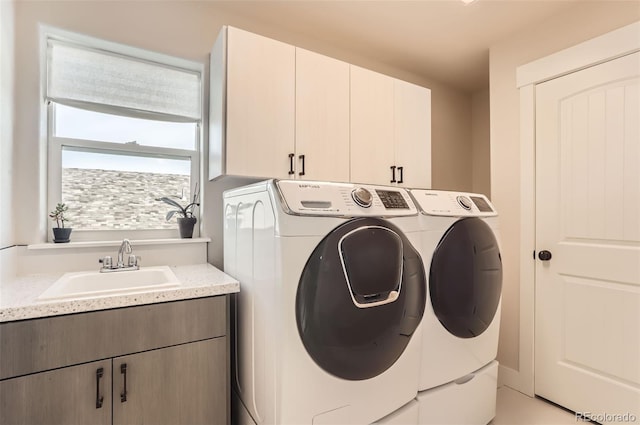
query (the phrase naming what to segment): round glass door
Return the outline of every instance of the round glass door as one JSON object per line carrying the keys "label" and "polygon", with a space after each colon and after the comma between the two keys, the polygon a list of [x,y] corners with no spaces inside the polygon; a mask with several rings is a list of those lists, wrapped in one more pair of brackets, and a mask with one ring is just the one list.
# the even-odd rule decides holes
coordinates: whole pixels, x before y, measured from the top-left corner
{"label": "round glass door", "polygon": [[493,230],[480,218],[465,218],[454,223],[447,231],[441,239],[433,254],[429,276],[429,293],[433,309],[441,324],[452,334],[461,338],[472,338],[482,334],[490,325],[497,311],[501,295],[502,279],[502,267],[500,251]]}
{"label": "round glass door", "polygon": [[423,315],[426,299],[426,276],[421,258],[404,234],[395,226],[385,220],[372,218],[357,218],[349,221],[335,229],[325,237],[315,249],[306,264],[300,279],[296,299],[296,317],[299,334],[308,353],[319,366],[332,375],[349,380],[362,380],[377,376],[393,365],[404,351]]}

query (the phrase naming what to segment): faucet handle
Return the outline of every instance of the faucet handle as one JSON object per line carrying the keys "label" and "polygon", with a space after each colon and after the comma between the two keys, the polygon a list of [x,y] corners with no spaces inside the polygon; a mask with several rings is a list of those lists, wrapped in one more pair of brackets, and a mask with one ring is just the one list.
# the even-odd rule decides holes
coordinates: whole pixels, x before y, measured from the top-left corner
{"label": "faucet handle", "polygon": [[139,260],[141,260],[141,257],[133,254],[130,254],[128,258],[128,266],[130,267],[134,267],[139,265]]}
{"label": "faucet handle", "polygon": [[102,268],[112,268],[112,257],[110,256],[105,256],[104,258],[100,258],[99,261],[99,263],[103,264]]}

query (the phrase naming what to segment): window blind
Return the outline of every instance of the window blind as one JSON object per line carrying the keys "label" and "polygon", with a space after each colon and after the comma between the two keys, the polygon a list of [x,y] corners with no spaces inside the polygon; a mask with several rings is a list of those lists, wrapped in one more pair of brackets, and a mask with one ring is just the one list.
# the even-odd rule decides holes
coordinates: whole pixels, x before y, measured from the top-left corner
{"label": "window blind", "polygon": [[201,120],[201,76],[199,72],[144,60],[118,53],[92,49],[49,39],[47,45],[47,98],[52,101],[73,106],[96,110],[100,112],[117,113],[119,109],[123,108],[133,115],[151,115],[158,119],[195,122]]}

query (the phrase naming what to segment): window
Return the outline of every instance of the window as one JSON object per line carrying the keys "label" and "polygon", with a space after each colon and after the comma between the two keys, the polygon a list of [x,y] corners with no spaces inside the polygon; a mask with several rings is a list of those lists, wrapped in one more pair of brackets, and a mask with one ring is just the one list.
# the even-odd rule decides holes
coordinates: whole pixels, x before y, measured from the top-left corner
{"label": "window", "polygon": [[48,212],[60,201],[68,205],[69,226],[74,228],[74,240],[103,240],[123,237],[136,238],[156,238],[177,237],[175,218],[169,223],[164,218],[171,207],[155,199],[164,196],[182,197],[182,203],[187,204],[198,186],[200,157],[199,150],[201,135],[202,64],[195,63],[122,45],[55,30],[48,30],[45,35],[46,49],[46,67],[45,94],[48,136]]}

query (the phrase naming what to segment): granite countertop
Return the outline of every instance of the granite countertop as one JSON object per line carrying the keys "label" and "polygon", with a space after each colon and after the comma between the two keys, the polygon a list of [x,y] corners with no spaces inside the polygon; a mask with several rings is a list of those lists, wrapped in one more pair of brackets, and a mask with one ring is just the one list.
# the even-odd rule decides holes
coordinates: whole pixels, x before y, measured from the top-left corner
{"label": "granite countertop", "polygon": [[174,288],[141,293],[134,293],[122,295],[72,299],[46,302],[37,300],[38,296],[52,285],[64,273],[35,274],[18,277],[10,281],[3,281],[0,285],[0,322],[4,322],[84,312],[139,305],[228,294],[239,292],[239,282],[235,279],[209,264],[198,264],[197,265],[175,266],[170,267],[181,284],[178,288]]}

